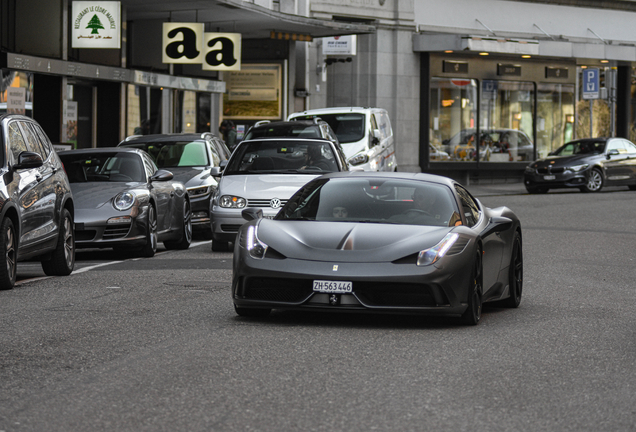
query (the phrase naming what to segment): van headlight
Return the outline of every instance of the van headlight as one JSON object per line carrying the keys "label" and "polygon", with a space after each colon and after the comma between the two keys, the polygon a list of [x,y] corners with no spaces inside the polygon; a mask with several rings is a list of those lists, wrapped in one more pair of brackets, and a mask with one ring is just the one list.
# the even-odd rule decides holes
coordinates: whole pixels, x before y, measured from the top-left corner
{"label": "van headlight", "polygon": [[417,266],[423,266],[430,265],[441,259],[450,248],[457,240],[459,236],[457,233],[448,233],[439,243],[431,248],[420,251],[417,261]]}
{"label": "van headlight", "polygon": [[349,159],[349,164],[354,166],[363,164],[368,162],[369,159],[367,154],[361,153],[355,155]]}

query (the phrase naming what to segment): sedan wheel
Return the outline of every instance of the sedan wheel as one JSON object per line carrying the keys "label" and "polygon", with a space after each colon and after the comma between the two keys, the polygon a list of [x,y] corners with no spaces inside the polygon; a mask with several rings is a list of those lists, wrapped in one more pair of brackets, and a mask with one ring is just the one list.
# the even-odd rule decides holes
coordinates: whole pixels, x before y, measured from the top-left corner
{"label": "sedan wheel", "polygon": [[157,237],[157,221],[155,211],[153,205],[149,205],[148,210],[148,220],[147,225],[146,244],[141,250],[141,256],[146,257],[152,257],[156,254],[158,240]]}
{"label": "sedan wheel", "polygon": [[480,321],[482,309],[482,262],[481,251],[477,251],[473,265],[474,267],[472,272],[471,283],[468,294],[468,307],[461,318],[462,323],[468,325],[477,325]]}
{"label": "sedan wheel", "polygon": [[73,219],[68,209],[63,209],[63,220],[60,229],[57,245],[50,258],[41,262],[42,267],[46,275],[53,276],[63,276],[68,275],[74,270],[75,252],[74,234],[73,223]]}
{"label": "sedan wheel", "polygon": [[594,168],[590,173],[587,184],[580,189],[584,192],[599,192],[603,188],[604,182],[602,172],[598,168]]}
{"label": "sedan wheel", "polygon": [[13,223],[10,218],[5,218],[0,226],[0,252],[5,258],[5,265],[0,267],[0,290],[8,290],[13,288],[16,280],[17,258],[17,240]]}
{"label": "sedan wheel", "polygon": [[192,225],[190,205],[189,201],[185,201],[184,204],[183,219],[183,223],[181,235],[181,239],[178,241],[167,241],[163,243],[167,249],[175,249],[184,250],[189,248],[192,241]]}
{"label": "sedan wheel", "polygon": [[510,297],[502,301],[501,305],[505,307],[516,308],[519,306],[522,295],[523,271],[523,260],[521,238],[519,233],[515,232],[509,270],[509,285]]}

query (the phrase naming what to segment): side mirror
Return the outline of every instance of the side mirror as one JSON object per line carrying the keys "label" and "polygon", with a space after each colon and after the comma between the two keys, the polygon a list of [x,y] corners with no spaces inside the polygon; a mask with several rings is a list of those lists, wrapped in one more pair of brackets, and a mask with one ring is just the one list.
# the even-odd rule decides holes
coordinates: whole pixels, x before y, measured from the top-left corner
{"label": "side mirror", "polygon": [[482,234],[482,237],[485,237],[494,233],[505,231],[512,227],[512,219],[505,217],[494,217],[490,219],[488,224]]}
{"label": "side mirror", "polygon": [[19,154],[18,158],[18,162],[13,167],[13,169],[17,169],[36,168],[43,166],[43,160],[40,154],[34,152],[24,151]]}
{"label": "side mirror", "polygon": [[608,160],[612,157],[610,156],[618,156],[620,154],[618,150],[619,149],[611,149],[607,154],[607,158]]}
{"label": "side mirror", "polygon": [[153,175],[150,179],[151,182],[158,181],[167,181],[171,180],[175,177],[174,176],[172,172],[166,170],[160,169]]}
{"label": "side mirror", "polygon": [[249,208],[249,207],[243,210],[242,210],[241,214],[244,219],[248,221],[259,219],[263,218],[263,214],[262,209],[254,208]]}
{"label": "side mirror", "polygon": [[219,177],[222,175],[222,171],[221,167],[212,167],[210,171],[210,175],[213,177]]}

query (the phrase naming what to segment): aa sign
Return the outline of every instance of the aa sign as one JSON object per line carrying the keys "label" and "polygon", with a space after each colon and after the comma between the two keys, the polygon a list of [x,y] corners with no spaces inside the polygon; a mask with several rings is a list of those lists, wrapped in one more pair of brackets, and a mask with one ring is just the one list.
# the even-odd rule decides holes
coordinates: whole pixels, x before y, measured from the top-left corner
{"label": "aa sign", "polygon": [[163,23],[163,52],[162,59],[163,63],[186,64],[201,64],[203,70],[214,70],[225,71],[240,70],[241,62],[241,34],[233,33],[205,33],[203,23]]}

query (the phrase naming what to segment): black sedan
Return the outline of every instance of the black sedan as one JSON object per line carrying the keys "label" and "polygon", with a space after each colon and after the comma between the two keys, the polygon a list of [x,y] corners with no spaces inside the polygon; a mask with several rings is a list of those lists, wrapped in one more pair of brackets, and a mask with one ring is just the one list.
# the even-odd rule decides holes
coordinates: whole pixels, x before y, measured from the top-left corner
{"label": "black sedan", "polygon": [[519,305],[522,293],[522,234],[519,219],[506,207],[486,208],[459,184],[445,177],[408,173],[358,173],[329,173],[306,184],[290,199],[273,220],[261,218],[261,211],[250,207],[242,212],[249,222],[241,227],[234,250],[232,296],[236,312],[242,316],[265,316],[273,309],[291,309],[358,312],[376,312],[458,316],[468,325],[479,323],[483,302],[499,302],[502,306],[515,308]]}
{"label": "black sedan", "polygon": [[221,162],[228,160],[230,153],[225,144],[217,137],[210,133],[197,134],[193,133],[141,135],[129,136],[117,146],[138,148],[146,151],[153,159],[159,168],[168,170],[173,173],[175,180],[183,182],[189,195],[192,209],[192,222],[193,230],[211,238],[210,219],[210,200],[217,188],[217,180],[210,175],[211,168],[220,166]]}
{"label": "black sedan", "polygon": [[158,169],[149,155],[143,150],[127,148],[94,148],[61,152],[60,157],[68,175],[75,201],[75,238],[77,248],[112,248],[124,250],[137,250],[141,256],[150,257],[155,254],[158,242],[163,242],[167,249],[188,249],[192,239],[192,230],[190,201],[182,182],[174,181],[172,172]]}
{"label": "black sedan", "polygon": [[605,186],[628,186],[630,190],[636,190],[636,145],[624,138],[595,138],[578,140],[567,143],[549,154],[547,158],[538,160],[527,166],[524,175],[525,187],[529,193],[546,193],[549,189],[566,188],[578,188],[584,192],[598,192]]}

